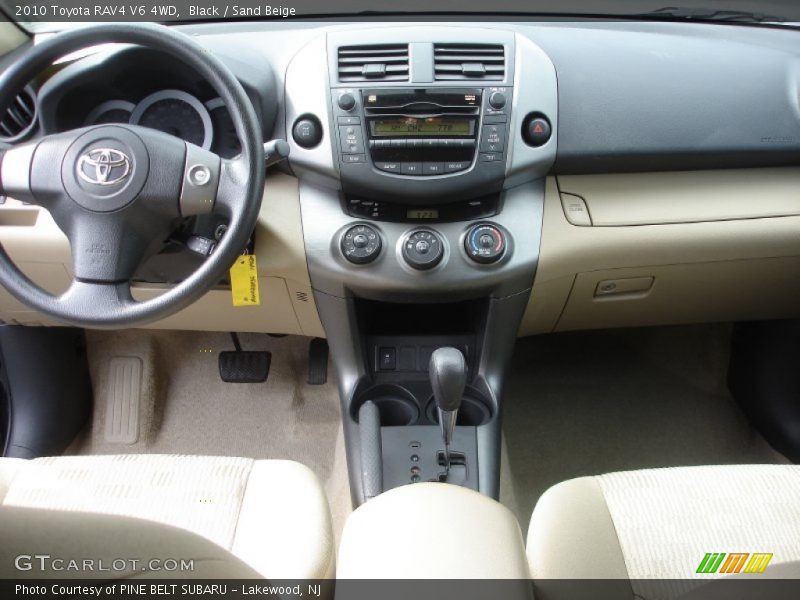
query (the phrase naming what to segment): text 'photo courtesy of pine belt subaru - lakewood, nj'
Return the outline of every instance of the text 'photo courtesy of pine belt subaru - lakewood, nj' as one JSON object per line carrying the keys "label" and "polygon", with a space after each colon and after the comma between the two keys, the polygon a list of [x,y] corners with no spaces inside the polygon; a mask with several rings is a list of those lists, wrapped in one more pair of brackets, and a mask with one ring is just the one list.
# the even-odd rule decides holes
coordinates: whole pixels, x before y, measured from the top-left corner
{"label": "text 'photo courtesy of pine belt subaru - lakewood, nj'", "polygon": [[699,0],[667,6],[664,0],[406,0],[300,0],[273,5],[220,0],[122,3],[80,0],[41,4],[0,1],[0,598],[277,598],[461,600],[680,599],[800,599],[800,4],[792,0]]}

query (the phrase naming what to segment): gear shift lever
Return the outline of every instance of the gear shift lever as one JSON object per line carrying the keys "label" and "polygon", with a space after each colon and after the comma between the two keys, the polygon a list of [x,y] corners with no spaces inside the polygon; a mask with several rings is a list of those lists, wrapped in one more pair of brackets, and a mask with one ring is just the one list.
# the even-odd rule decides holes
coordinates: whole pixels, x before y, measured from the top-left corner
{"label": "gear shift lever", "polygon": [[462,400],[467,378],[467,369],[463,354],[457,349],[450,347],[436,349],[431,356],[429,367],[429,374],[437,409],[444,442],[445,476],[449,473],[450,463],[450,456],[449,447],[452,441],[456,423],[458,411]]}

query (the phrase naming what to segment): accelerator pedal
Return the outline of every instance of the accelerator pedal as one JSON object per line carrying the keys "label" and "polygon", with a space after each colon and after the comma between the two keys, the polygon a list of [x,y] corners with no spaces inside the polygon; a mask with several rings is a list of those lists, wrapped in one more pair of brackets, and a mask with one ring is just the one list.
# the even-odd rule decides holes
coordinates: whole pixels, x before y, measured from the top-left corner
{"label": "accelerator pedal", "polygon": [[227,383],[261,383],[267,380],[271,363],[271,353],[266,351],[243,351],[237,333],[230,333],[236,351],[223,351],[219,353],[219,371],[221,379]]}
{"label": "accelerator pedal", "polygon": [[324,385],[327,381],[327,374],[329,349],[327,341],[322,338],[313,338],[309,345],[309,366],[307,383],[311,385]]}

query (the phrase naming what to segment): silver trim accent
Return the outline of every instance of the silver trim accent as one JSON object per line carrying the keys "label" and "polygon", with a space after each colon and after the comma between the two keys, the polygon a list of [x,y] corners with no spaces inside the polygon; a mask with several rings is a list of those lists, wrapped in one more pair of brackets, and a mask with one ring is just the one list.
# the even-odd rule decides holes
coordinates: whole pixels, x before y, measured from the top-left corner
{"label": "silver trim accent", "polygon": [[[219,157],[210,152],[186,142],[186,156],[179,205],[181,215],[185,217],[192,215],[208,214],[212,212],[215,204],[220,175],[221,161]],[[205,176],[199,181],[194,178],[198,172]]]}
{"label": "silver trim accent", "polygon": [[209,112],[205,105],[198,99],[194,96],[180,90],[169,89],[158,91],[146,97],[137,104],[130,118],[130,124],[135,125],[139,125],[142,117],[146,110],[158,102],[165,100],[180,100],[190,105],[198,114],[203,122],[204,128],[203,142],[200,147],[207,150],[211,147],[213,135],[213,126]]}
{"label": "silver trim accent", "polygon": [[123,110],[128,112],[128,119],[122,123],[128,123],[130,120],[130,116],[135,108],[135,104],[125,100],[115,99],[103,102],[90,111],[84,122],[84,126],[89,126],[97,124],[98,118],[102,115],[113,110]]}
{"label": "silver trim accent", "polygon": [[5,194],[10,197],[22,195],[31,196],[30,172],[34,153],[37,146],[36,142],[13,147],[6,151],[0,164],[0,180]]}
{"label": "silver trim accent", "polygon": [[107,186],[118,184],[128,178],[133,170],[130,157],[122,151],[112,148],[94,148],[80,155],[76,164],[76,170],[79,178],[86,182],[94,185]]}

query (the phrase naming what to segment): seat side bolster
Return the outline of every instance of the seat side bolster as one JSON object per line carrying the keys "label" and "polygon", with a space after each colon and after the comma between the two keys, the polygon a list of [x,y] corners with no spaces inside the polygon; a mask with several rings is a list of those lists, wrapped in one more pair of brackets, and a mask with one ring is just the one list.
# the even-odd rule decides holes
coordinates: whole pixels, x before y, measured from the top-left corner
{"label": "seat side bolster", "polygon": [[611,579],[628,580],[628,572],[617,533],[600,485],[594,477],[584,477],[563,482],[549,489],[539,500],[534,510],[528,532],[527,552],[532,578],[537,579]]}
{"label": "seat side bolster", "polygon": [[2,458],[0,461],[0,502],[1,504],[11,486],[13,479],[22,468],[30,462],[26,459],[16,458]]}
{"label": "seat side bolster", "polygon": [[262,460],[255,463],[249,476],[230,551],[263,576],[272,579],[329,579],[335,576],[335,552],[330,514],[326,497],[318,479],[310,469],[296,462],[279,460]]}

